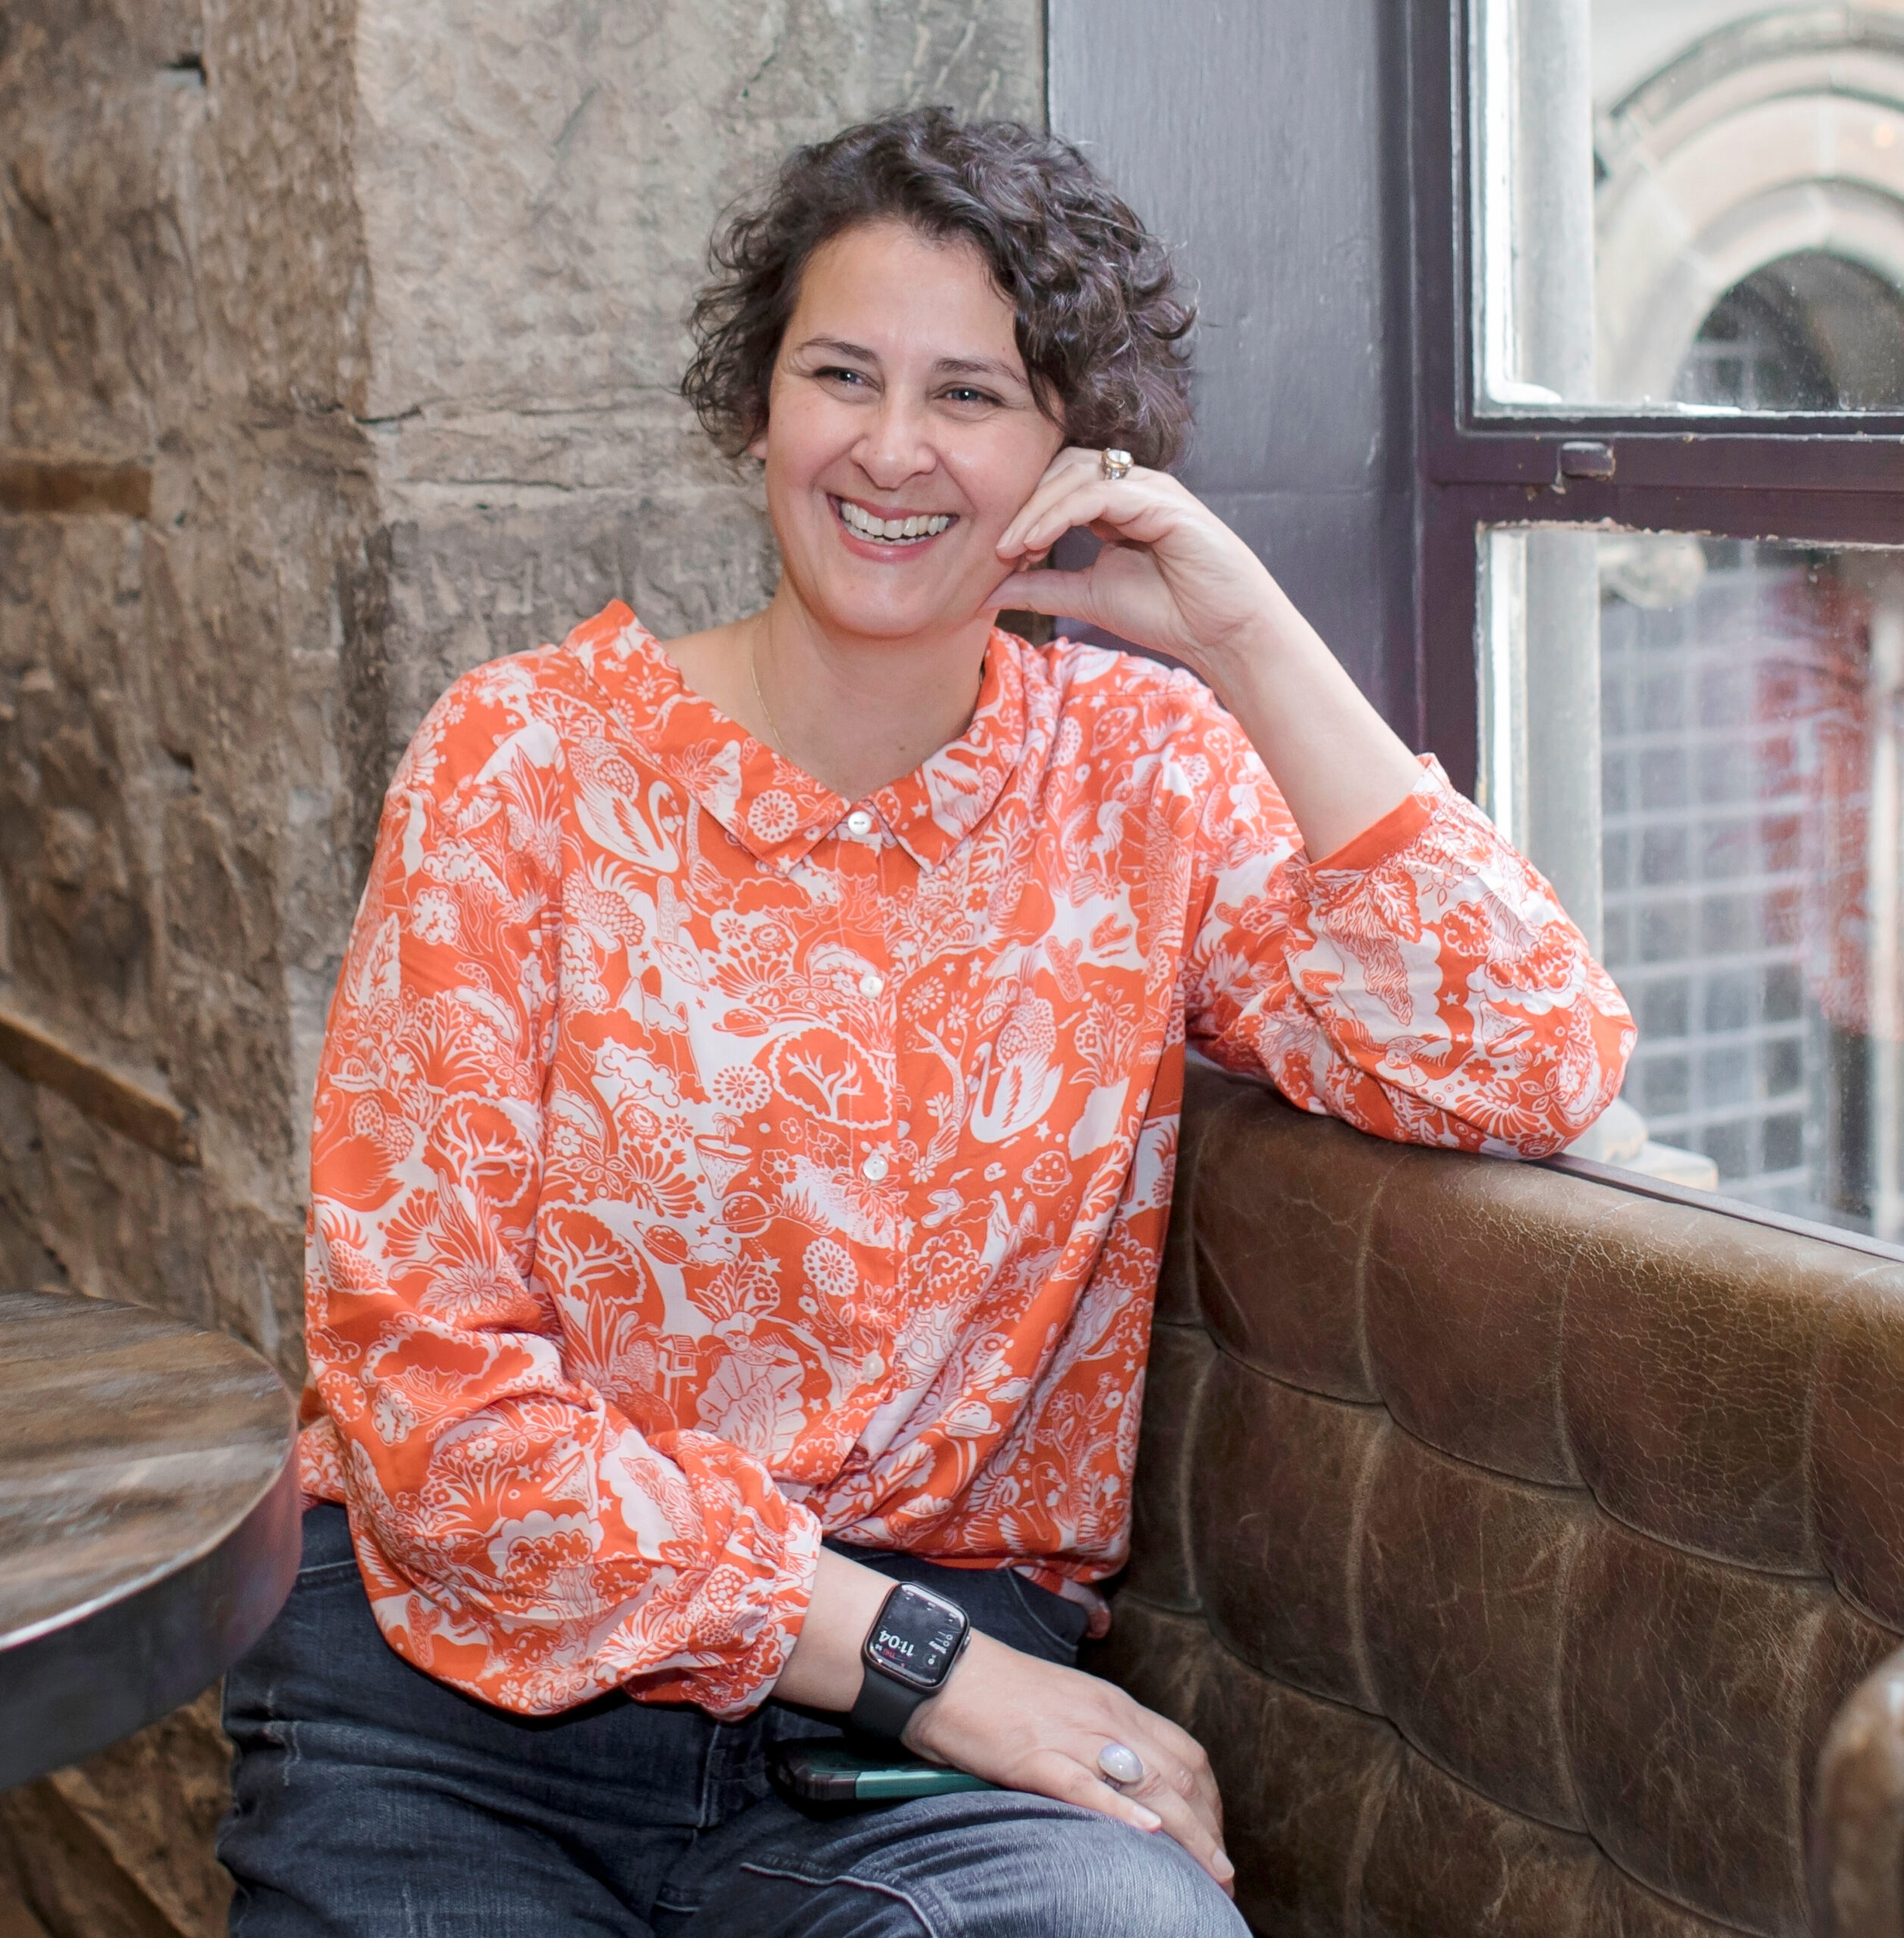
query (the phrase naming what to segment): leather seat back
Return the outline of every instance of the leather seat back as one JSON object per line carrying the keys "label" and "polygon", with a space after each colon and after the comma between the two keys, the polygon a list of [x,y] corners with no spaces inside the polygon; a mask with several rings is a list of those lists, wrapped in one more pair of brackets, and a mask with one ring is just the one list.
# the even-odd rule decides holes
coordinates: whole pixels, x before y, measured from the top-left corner
{"label": "leather seat back", "polygon": [[1245,1912],[1261,1930],[1419,1937],[1805,1932],[1806,1818],[1818,1746],[1837,1704],[1904,1634],[1904,1264],[1541,1167],[1392,1146],[1293,1111],[1265,1087],[1192,1065],[1170,1242],[1148,1376],[1132,1563],[1101,1667],[1198,1734],[1218,1766]]}

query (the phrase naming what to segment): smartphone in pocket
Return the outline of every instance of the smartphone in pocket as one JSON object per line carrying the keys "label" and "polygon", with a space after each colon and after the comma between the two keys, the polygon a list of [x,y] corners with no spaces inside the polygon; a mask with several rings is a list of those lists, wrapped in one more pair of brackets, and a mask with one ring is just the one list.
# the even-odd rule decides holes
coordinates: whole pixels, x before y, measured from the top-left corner
{"label": "smartphone in pocket", "polygon": [[811,1801],[837,1804],[881,1802],[996,1787],[986,1781],[959,1771],[908,1758],[897,1752],[890,1756],[865,1755],[835,1743],[796,1743],[783,1746],[776,1759],[775,1773],[780,1782],[796,1796]]}

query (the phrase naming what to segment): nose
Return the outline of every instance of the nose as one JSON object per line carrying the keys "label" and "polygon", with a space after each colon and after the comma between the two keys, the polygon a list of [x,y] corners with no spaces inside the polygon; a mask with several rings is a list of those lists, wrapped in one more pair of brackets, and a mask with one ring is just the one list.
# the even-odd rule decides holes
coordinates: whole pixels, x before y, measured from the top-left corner
{"label": "nose", "polygon": [[931,440],[927,415],[919,403],[889,391],[852,452],[853,459],[877,490],[890,492],[938,468],[939,457]]}

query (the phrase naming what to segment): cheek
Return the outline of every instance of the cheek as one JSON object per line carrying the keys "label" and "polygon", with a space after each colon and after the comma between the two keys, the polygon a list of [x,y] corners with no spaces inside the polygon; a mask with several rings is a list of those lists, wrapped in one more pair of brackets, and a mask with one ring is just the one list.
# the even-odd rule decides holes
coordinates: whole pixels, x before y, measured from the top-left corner
{"label": "cheek", "polygon": [[852,443],[855,426],[824,397],[790,385],[784,391],[777,387],[772,399],[768,425],[757,442],[756,453],[765,459],[769,484],[777,478],[790,484],[805,484]]}
{"label": "cheek", "polygon": [[970,503],[974,524],[983,530],[1001,533],[1032,494],[1060,447],[1055,439],[1032,438],[1017,431],[1011,436],[980,441],[961,453],[956,466],[949,464]]}

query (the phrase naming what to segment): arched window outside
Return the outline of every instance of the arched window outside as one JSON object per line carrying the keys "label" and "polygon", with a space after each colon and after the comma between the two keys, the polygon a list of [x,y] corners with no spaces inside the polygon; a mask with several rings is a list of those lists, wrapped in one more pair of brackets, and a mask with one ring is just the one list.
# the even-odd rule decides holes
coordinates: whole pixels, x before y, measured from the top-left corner
{"label": "arched window outside", "polygon": [[1769,263],[1730,288],[1704,319],[1681,364],[1673,388],[1674,396],[1687,402],[1749,411],[1859,411],[1904,409],[1904,293],[1862,263],[1820,250],[1806,250]]}
{"label": "arched window outside", "polygon": [[[1896,414],[1904,415],[1904,5],[1829,9],[1705,0],[1473,0],[1466,22],[1473,157],[1471,422],[1560,432],[1551,486],[1525,492],[1538,509],[1482,522],[1478,599],[1482,796],[1593,925],[1642,1028],[1622,1113],[1596,1132],[1591,1155],[1893,1239],[1904,1232],[1904,531],[1837,491]],[[1659,488],[1621,491],[1615,480],[1638,463]],[[1865,451],[1833,460],[1833,420]],[[1818,480],[1813,499],[1784,488],[1800,475]]]}

